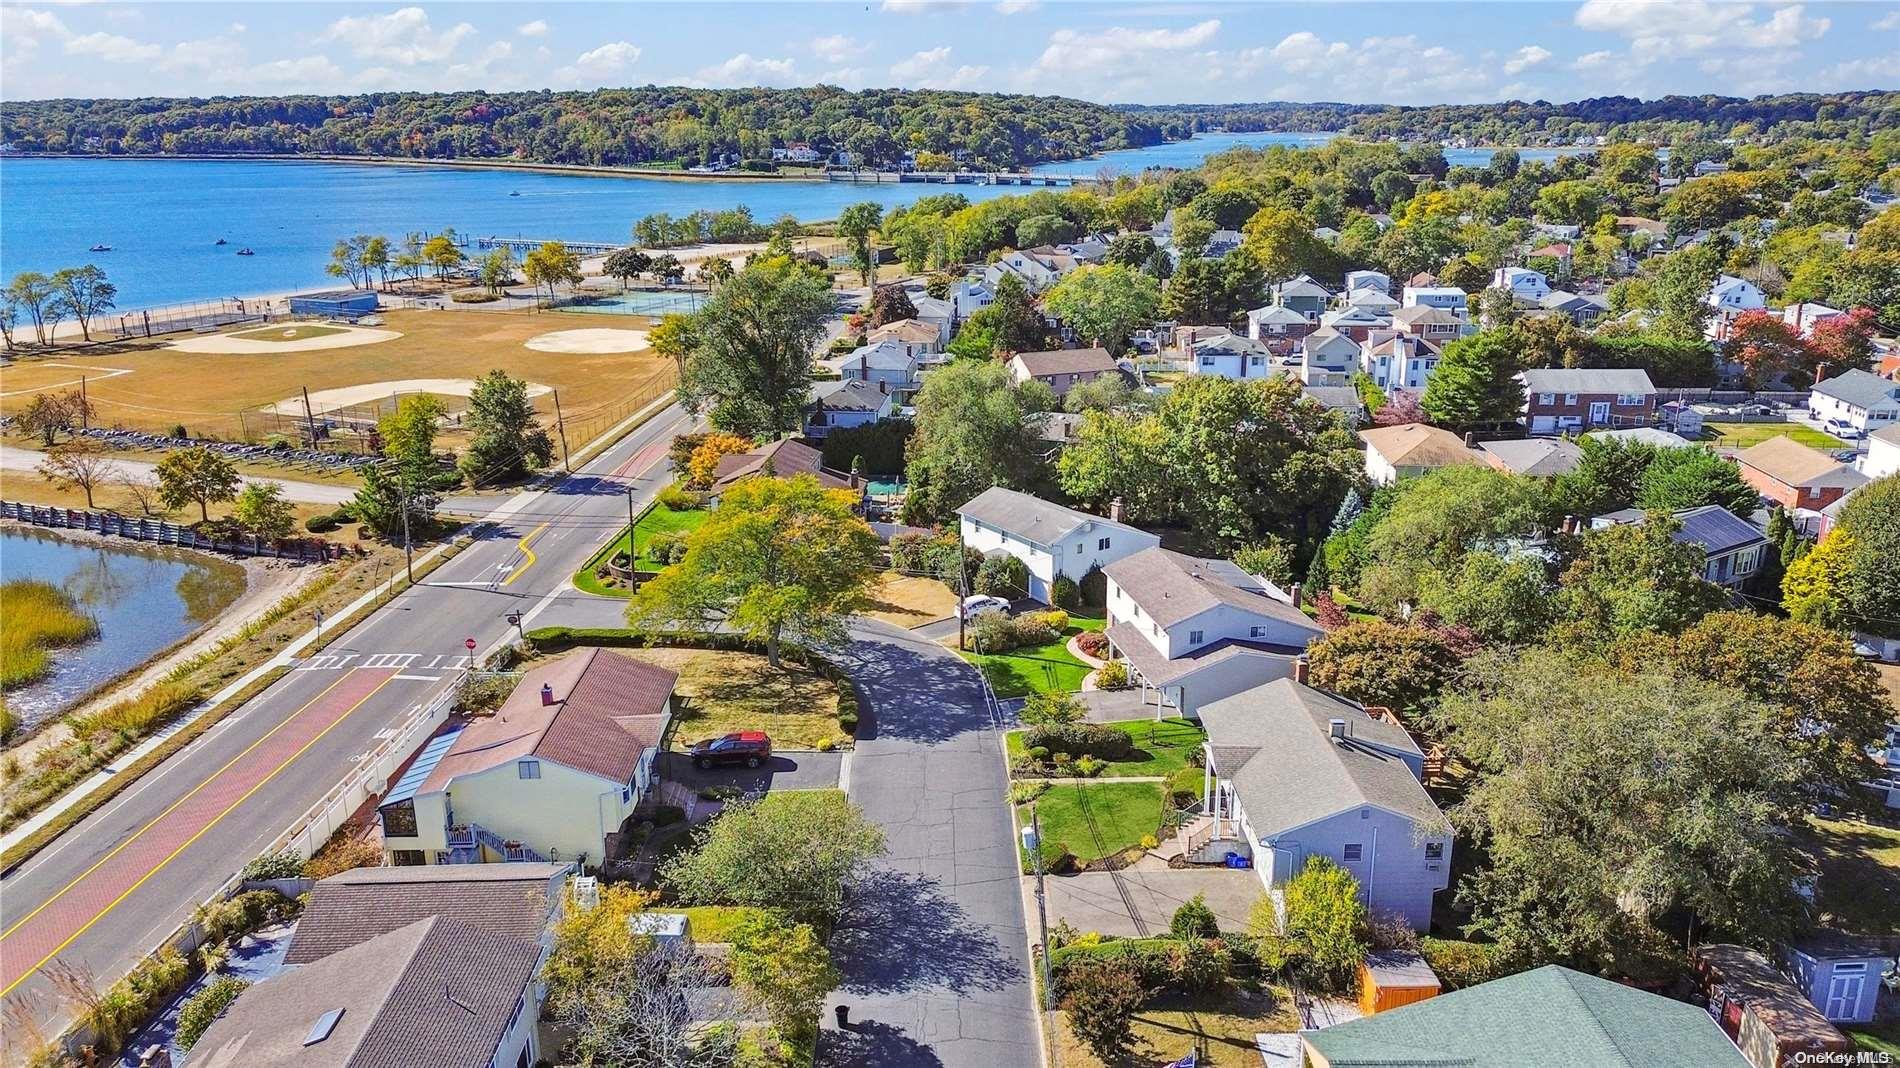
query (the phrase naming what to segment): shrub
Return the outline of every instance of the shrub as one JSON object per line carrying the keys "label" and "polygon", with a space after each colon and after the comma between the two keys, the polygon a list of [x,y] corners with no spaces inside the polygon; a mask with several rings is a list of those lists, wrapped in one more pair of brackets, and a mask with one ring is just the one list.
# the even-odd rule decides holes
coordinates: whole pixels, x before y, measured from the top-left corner
{"label": "shrub", "polygon": [[186,1001],[180,1012],[176,1033],[176,1043],[181,1050],[188,1051],[195,1045],[204,1032],[250,984],[245,980],[232,976],[219,976]]}
{"label": "shrub", "polygon": [[1215,939],[1221,937],[1215,915],[1204,899],[1204,895],[1198,893],[1174,911],[1170,924],[1170,934],[1177,939]]}
{"label": "shrub", "polygon": [[[1078,864],[1077,859],[1065,842],[1044,839],[1039,844],[1038,850],[1043,872],[1050,874],[1064,874],[1074,870]],[[1030,857],[1019,845],[1019,850],[1022,854],[1022,865],[1024,873],[1033,873],[1035,869],[1035,858]]]}
{"label": "shrub", "polygon": [[977,570],[975,581],[975,589],[977,593],[1004,597],[1010,599],[1026,596],[1029,583],[1029,575],[1026,565],[1018,558],[1006,555],[986,557]]}
{"label": "shrub", "polygon": [[661,506],[673,511],[690,511],[703,507],[703,498],[679,483],[674,483],[660,489],[655,501]]}
{"label": "shrub", "polygon": [[1034,801],[1049,789],[1049,784],[1045,781],[1034,780],[1011,784],[1011,801],[1015,804],[1026,804]]}
{"label": "shrub", "polygon": [[1145,851],[1151,851],[1157,848],[1160,843],[1158,838],[1152,834],[1143,836],[1139,843],[1140,848]]}
{"label": "shrub", "polygon": [[1078,585],[1081,602],[1085,607],[1100,608],[1106,605],[1106,575],[1101,567],[1095,566],[1085,573]]}
{"label": "shrub", "polygon": [[652,820],[657,827],[664,827],[684,821],[686,817],[683,807],[672,805],[660,805],[655,808]]}
{"label": "shrub", "polygon": [[1493,944],[1429,937],[1419,939],[1419,950],[1448,991],[1476,985],[1507,974],[1510,970],[1499,947]]}
{"label": "shrub", "polygon": [[1045,762],[1049,759],[1050,751],[1046,746],[1030,746],[1025,751],[1026,755],[1031,759],[1038,762]]}
{"label": "shrub", "polygon": [[319,514],[306,519],[304,525],[307,531],[314,534],[322,534],[337,530],[339,525],[331,514]]}
{"label": "shrub", "polygon": [[301,910],[300,902],[269,888],[241,893],[225,899],[201,905],[193,914],[193,919],[202,932],[204,945],[227,946],[264,927],[295,917]]}
{"label": "shrub", "polygon": [[116,1051],[166,1003],[190,978],[190,964],[176,950],[166,947],[137,964],[129,974],[111,987],[84,1011],[82,1022],[95,1032],[94,1054],[108,1055]]}
{"label": "shrub", "polygon": [[1105,690],[1119,690],[1128,688],[1130,681],[1127,665],[1122,661],[1110,661],[1097,671],[1095,679],[1097,688]]}
{"label": "shrub", "polygon": [[305,862],[293,852],[287,850],[254,858],[241,869],[240,877],[244,880],[266,880],[303,877]]}
{"label": "shrub", "polygon": [[1131,744],[1128,735],[1106,725],[1081,722],[1054,724],[1029,728],[1024,740],[1028,748],[1042,747],[1052,752],[1091,756],[1101,759],[1114,759],[1126,754]]}
{"label": "shrub", "polygon": [[453,291],[450,295],[451,302],[461,304],[476,304],[493,302],[499,299],[497,295],[485,290],[471,289]]}
{"label": "shrub", "polygon": [[1106,766],[1106,762],[1092,756],[1085,755],[1076,760],[1075,771],[1078,776],[1086,778],[1093,778],[1100,774]]}
{"label": "shrub", "polygon": [[1064,985],[1066,992],[1060,1006],[1068,1013],[1069,1026],[1102,1061],[1115,1062],[1128,1052],[1133,1043],[1132,1017],[1146,999],[1146,992],[1136,970],[1125,962],[1101,958],[1084,958],[1083,962],[1072,968]]}
{"label": "shrub", "polygon": [[836,748],[836,744],[835,740],[829,737],[820,738],[815,744],[816,751],[827,753],[831,752]]}
{"label": "shrub", "polygon": [[1098,631],[1086,631],[1077,636],[1077,645],[1082,651],[1090,656],[1098,658],[1104,657],[1108,650],[1109,643],[1104,632]]}
{"label": "shrub", "polygon": [[1051,601],[1059,609],[1073,611],[1081,606],[1080,588],[1075,581],[1066,575],[1058,575],[1051,586]]}
{"label": "shrub", "polygon": [[1058,636],[1070,626],[1070,618],[1068,613],[1058,609],[1040,612],[1028,613],[1023,618],[1045,628]]}
{"label": "shrub", "polygon": [[1221,940],[1204,938],[1186,938],[1175,942],[1169,953],[1169,981],[1179,989],[1190,992],[1202,992],[1211,990],[1228,982],[1233,972],[1233,957]]}
{"label": "shrub", "polygon": [[378,866],[381,862],[382,852],[375,844],[355,836],[353,827],[346,825],[335,833],[302,868],[302,874],[308,878],[321,879],[362,867]]}

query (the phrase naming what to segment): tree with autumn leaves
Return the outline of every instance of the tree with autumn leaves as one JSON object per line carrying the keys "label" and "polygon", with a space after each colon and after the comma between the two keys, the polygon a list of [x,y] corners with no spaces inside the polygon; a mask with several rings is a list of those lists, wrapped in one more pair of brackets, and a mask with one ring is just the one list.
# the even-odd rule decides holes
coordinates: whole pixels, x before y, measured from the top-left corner
{"label": "tree with autumn leaves", "polygon": [[1867,369],[1872,352],[1872,341],[1876,328],[1873,310],[1863,307],[1823,319],[1811,326],[1805,336],[1779,317],[1761,309],[1739,314],[1730,325],[1722,347],[1727,358],[1741,366],[1746,383],[1753,388],[1764,388],[1781,380],[1798,387],[1854,369]]}

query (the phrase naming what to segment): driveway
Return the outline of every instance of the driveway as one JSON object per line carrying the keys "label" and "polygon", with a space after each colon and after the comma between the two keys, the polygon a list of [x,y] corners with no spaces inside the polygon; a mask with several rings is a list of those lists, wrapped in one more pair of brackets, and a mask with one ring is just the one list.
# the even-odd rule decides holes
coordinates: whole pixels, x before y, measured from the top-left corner
{"label": "driveway", "polygon": [[662,777],[693,790],[716,785],[733,786],[753,794],[774,790],[827,789],[838,787],[840,779],[843,753],[796,752],[778,752],[762,767],[753,769],[737,766],[702,770],[695,767],[685,754],[676,752],[665,753]]}
{"label": "driveway", "polygon": [[[887,624],[861,620],[852,626],[850,646],[841,657],[864,697],[857,746],[852,756],[849,795],[887,834],[890,850],[853,899],[831,942],[845,979],[825,1011],[818,1061],[824,1065],[941,1066],[948,1068],[1033,1068],[1041,1063],[1017,856],[998,736],[989,718],[975,671],[946,648]],[[850,1029],[838,1029],[831,1005],[850,1007]]]}
{"label": "driveway", "polygon": [[[1144,937],[1166,933],[1175,910],[1200,893],[1223,931],[1245,931],[1251,908],[1266,893],[1256,871],[1218,868],[1191,868],[1138,872],[1093,872],[1045,878],[1049,924],[1065,921],[1079,931],[1126,937]],[[1034,878],[1022,879],[1025,908],[1034,910]]]}

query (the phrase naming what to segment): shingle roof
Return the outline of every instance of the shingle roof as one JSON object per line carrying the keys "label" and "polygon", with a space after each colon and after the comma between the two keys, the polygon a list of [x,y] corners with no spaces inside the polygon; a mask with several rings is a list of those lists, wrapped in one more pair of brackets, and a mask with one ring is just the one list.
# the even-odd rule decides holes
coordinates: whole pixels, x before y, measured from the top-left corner
{"label": "shingle roof", "polygon": [[1227,352],[1265,355],[1270,351],[1260,342],[1242,335],[1237,335],[1229,333],[1200,339],[1194,342],[1191,347],[1195,353],[1206,353]]}
{"label": "shingle roof", "polygon": [[1462,325],[1463,321],[1453,312],[1448,309],[1434,305],[1417,304],[1397,308],[1391,313],[1394,321],[1414,325],[1418,324],[1443,325]]}
{"label": "shingle roof", "polygon": [[1385,326],[1391,323],[1393,316],[1374,307],[1356,303],[1344,309],[1324,314],[1321,319],[1323,325],[1337,329],[1340,324],[1351,326]]}
{"label": "shingle roof", "polygon": [[529,942],[537,941],[555,902],[567,865],[544,863],[511,863],[368,867],[355,869],[316,882],[295,929],[283,962],[288,965],[307,964],[428,917],[443,915],[490,933]]}
{"label": "shingle roof", "polygon": [[1629,443],[1639,443],[1661,448],[1673,448],[1696,447],[1695,443],[1673,433],[1654,427],[1638,427],[1634,428],[1592,431],[1585,433],[1585,437],[1601,438]]}
{"label": "shingle roof", "polygon": [[822,466],[822,453],[817,449],[789,437],[743,454],[726,455],[720,459],[712,489],[719,493],[742,479],[763,474],[769,465],[773,477],[788,478],[803,474],[813,475],[824,487],[838,489],[850,488],[849,477]]}
{"label": "shingle roof", "polygon": [[1900,384],[1882,378],[1866,370],[1852,369],[1837,376],[1815,384],[1811,392],[1840,400],[1860,408],[1869,408],[1896,400],[1900,395]]}
{"label": "shingle roof", "polygon": [[1014,357],[1031,377],[1093,372],[1104,373],[1117,370],[1118,366],[1113,357],[1103,348],[1072,349],[1016,353]]}
{"label": "shingle roof", "polygon": [[1350,386],[1313,386],[1302,382],[1302,392],[1330,410],[1352,413],[1363,412],[1365,406],[1364,401],[1358,390]]}
{"label": "shingle roof", "polygon": [[1731,997],[1746,1004],[1751,1013],[1763,1021],[1777,1040],[1791,1044],[1791,1048],[1815,1050],[1831,1046],[1852,1048],[1848,1039],[1758,950],[1734,944],[1712,944],[1696,947],[1694,954],[1698,965],[1711,971],[1730,992]]}
{"label": "shingle roof", "polygon": [[1581,459],[1581,450],[1574,442],[1560,438],[1533,438],[1529,439],[1483,442],[1479,447],[1491,460],[1494,467],[1520,475],[1551,476],[1567,473],[1575,468]]}
{"label": "shingle roof", "polygon": [[[191,1051],[193,1068],[411,1068],[418,1065],[476,1067],[489,1065],[540,958],[538,944],[488,933],[449,918],[430,917],[340,951],[311,964],[289,969],[246,990],[203,1035]],[[341,1011],[327,1037],[305,1045],[313,1024],[330,1011]]]}
{"label": "shingle roof", "polygon": [[1258,581],[1228,561],[1202,559],[1156,546],[1111,563],[1104,570],[1106,575],[1158,625],[1166,628],[1222,604],[1260,616],[1266,616],[1320,633],[1321,629],[1297,608],[1257,591]]}
{"label": "shingle roof", "polygon": [[[1281,679],[1201,706],[1199,712],[1211,745],[1257,749],[1258,755],[1231,766],[1221,764],[1216,751],[1216,772],[1233,783],[1240,808],[1262,841],[1336,814],[1369,805],[1392,811],[1428,828],[1444,828],[1444,818],[1405,759],[1423,760],[1421,751],[1401,726],[1369,717],[1359,706],[1287,679]],[[1330,720],[1345,720],[1347,739],[1331,738]]]}
{"label": "shingle roof", "polygon": [[1305,652],[1304,646],[1290,646],[1264,641],[1224,639],[1201,646],[1171,658],[1155,647],[1151,638],[1135,624],[1126,621],[1110,624],[1104,632],[1114,647],[1150,686],[1171,685],[1210,667],[1240,657],[1273,658],[1281,663],[1280,675],[1290,671],[1295,660]]}
{"label": "shingle roof", "polygon": [[1436,467],[1479,462],[1473,450],[1467,449],[1462,439],[1451,432],[1424,424],[1405,424],[1395,426],[1371,428],[1357,431],[1360,438],[1394,467]]}
{"label": "shingle roof", "polygon": [[908,370],[916,365],[916,360],[903,343],[895,338],[883,338],[871,341],[848,354],[841,364],[862,363],[866,368],[886,370]]}
{"label": "shingle roof", "polygon": [[1334,1068],[1453,1068],[1655,1068],[1747,1068],[1748,1063],[1702,1008],[1557,966],[1549,965],[1302,1035],[1307,1043]]}
{"label": "shingle roof", "polygon": [[891,403],[889,393],[877,385],[864,380],[852,379],[839,384],[819,397],[815,402],[816,406],[830,411],[847,411],[878,412]]}
{"label": "shingle roof", "polygon": [[960,516],[1039,545],[1052,545],[1085,523],[1151,538],[1155,537],[1132,526],[1096,516],[1005,487],[993,487],[984,491],[957,510]]}
{"label": "shingle roof", "polygon": [[873,330],[868,335],[868,340],[873,342],[890,339],[917,344],[927,344],[936,342],[941,335],[938,327],[914,318],[892,321]]}
{"label": "shingle roof", "polygon": [[1255,309],[1248,313],[1250,320],[1260,323],[1269,324],[1277,323],[1284,324],[1303,324],[1309,321],[1302,313],[1278,304],[1271,304]]}
{"label": "shingle roof", "polygon": [[1792,487],[1855,486],[1868,480],[1824,452],[1802,444],[1787,435],[1779,435],[1763,441],[1735,455],[1736,461],[1774,480]]}
{"label": "shingle roof", "polygon": [[1545,368],[1525,371],[1521,377],[1528,392],[1595,394],[1653,394],[1655,389],[1646,371],[1639,369],[1585,368]]}
{"label": "shingle roof", "polygon": [[[620,784],[631,782],[643,749],[659,745],[665,724],[665,707],[677,677],[671,670],[592,647],[525,673],[495,715],[473,718],[418,792],[442,791],[455,777],[479,772],[531,755]],[[543,704],[542,685],[552,687],[553,703]]]}
{"label": "shingle roof", "polygon": [[1289,296],[1312,297],[1330,297],[1330,291],[1309,276],[1303,274],[1274,286],[1274,292],[1283,298]]}

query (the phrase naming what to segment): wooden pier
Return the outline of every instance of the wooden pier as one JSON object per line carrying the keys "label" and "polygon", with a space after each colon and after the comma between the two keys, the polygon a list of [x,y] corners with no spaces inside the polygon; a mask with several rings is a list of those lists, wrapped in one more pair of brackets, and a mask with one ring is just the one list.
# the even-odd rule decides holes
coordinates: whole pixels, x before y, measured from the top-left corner
{"label": "wooden pier", "polygon": [[560,241],[569,251],[578,255],[588,256],[609,254],[627,246],[623,244],[613,243],[562,241],[555,239],[506,238],[497,236],[479,237],[476,243],[479,249],[507,248],[513,251],[524,253],[538,248],[549,241]]}

